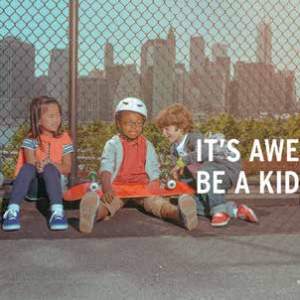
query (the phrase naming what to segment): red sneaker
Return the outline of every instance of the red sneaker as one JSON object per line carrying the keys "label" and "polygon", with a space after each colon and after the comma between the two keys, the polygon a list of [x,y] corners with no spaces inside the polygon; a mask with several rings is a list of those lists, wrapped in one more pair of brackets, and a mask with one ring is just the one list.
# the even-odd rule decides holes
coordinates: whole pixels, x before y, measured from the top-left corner
{"label": "red sneaker", "polygon": [[242,204],[238,206],[237,218],[244,220],[249,222],[258,223],[258,219],[256,215],[253,210],[246,205],[244,204]]}
{"label": "red sneaker", "polygon": [[220,227],[225,226],[229,223],[230,219],[230,216],[227,214],[223,212],[218,213],[214,214],[211,221],[211,225],[215,227]]}

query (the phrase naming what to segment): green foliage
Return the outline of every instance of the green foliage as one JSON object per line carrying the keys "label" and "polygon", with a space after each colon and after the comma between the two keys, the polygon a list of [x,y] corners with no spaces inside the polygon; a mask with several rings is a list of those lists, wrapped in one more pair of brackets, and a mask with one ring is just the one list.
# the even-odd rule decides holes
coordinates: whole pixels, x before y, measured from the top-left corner
{"label": "green foliage", "polygon": [[98,122],[94,123],[91,123],[80,126],[77,131],[78,156],[79,169],[87,171],[98,170],[99,168],[99,158],[103,150],[106,141],[110,138],[116,133],[116,129],[114,124],[109,124],[102,122]]}
{"label": "green foliage", "polygon": [[18,150],[23,140],[26,136],[29,130],[29,126],[30,125],[26,124],[24,125],[19,127],[15,134],[11,137],[10,142],[6,145],[5,146],[3,150],[7,153],[11,153],[10,154],[5,160],[2,164],[2,171],[5,177],[8,178],[13,178],[14,174],[14,170],[17,158]]}
{"label": "green foliage", "polygon": [[[254,139],[259,139],[262,143],[264,139],[280,138],[285,139],[292,138],[296,138],[300,139],[300,115],[295,115],[285,119],[278,119],[269,117],[258,120],[252,119],[242,120],[238,120],[227,114],[220,114],[205,121],[197,124],[195,129],[205,134],[209,132],[222,132],[227,139],[235,138],[240,141],[239,148],[244,159],[248,159]],[[81,125],[78,129],[77,139],[78,145],[78,155],[79,169],[83,169],[88,172],[94,170],[98,170],[100,163],[99,159],[106,141],[112,137],[117,131],[114,124],[100,122]],[[169,169],[173,166],[169,156],[169,149],[170,145],[153,123],[147,123],[144,129],[144,135],[154,144],[160,159],[162,165],[162,169]],[[23,139],[28,131],[28,126],[22,126],[11,139],[10,143],[4,149],[8,151],[17,151]],[[3,172],[6,177],[12,177],[16,158],[16,154],[12,156],[8,164],[6,160],[3,164]]]}

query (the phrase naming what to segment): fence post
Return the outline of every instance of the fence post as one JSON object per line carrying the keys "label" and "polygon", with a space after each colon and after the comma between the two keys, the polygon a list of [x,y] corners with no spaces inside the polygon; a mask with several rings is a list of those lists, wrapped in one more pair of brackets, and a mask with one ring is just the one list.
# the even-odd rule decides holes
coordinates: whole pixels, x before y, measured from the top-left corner
{"label": "fence post", "polygon": [[77,96],[77,87],[78,67],[77,69],[78,61],[78,9],[79,5],[78,0],[70,0],[69,5],[69,127],[71,131],[72,140],[73,140],[75,151],[72,160],[71,178],[70,179],[72,184],[74,183],[77,175]]}

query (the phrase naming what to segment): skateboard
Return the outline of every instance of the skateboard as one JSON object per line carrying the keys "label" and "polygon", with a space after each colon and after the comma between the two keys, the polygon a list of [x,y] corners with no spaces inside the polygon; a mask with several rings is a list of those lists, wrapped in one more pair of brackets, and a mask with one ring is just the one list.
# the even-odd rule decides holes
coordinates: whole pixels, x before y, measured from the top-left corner
{"label": "skateboard", "polygon": [[[195,194],[195,190],[187,184],[183,182],[173,180],[169,180],[163,183],[158,180],[152,182],[148,184],[129,184],[123,185],[117,184],[113,184],[113,189],[118,197],[123,199],[130,198],[137,198],[153,196],[176,196],[184,194]],[[101,189],[101,185],[97,181],[94,173],[87,182],[77,184],[71,187],[65,192],[63,197],[65,201],[74,201],[81,200],[84,195],[89,192],[96,192],[101,199],[103,194]]]}

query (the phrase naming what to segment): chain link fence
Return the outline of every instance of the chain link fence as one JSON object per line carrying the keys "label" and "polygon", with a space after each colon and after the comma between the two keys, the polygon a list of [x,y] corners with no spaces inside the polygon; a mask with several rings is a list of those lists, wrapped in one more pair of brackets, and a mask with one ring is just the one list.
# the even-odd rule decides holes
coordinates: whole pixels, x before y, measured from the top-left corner
{"label": "chain link fence", "polygon": [[4,171],[9,177],[12,175],[19,143],[22,136],[28,130],[29,106],[32,98],[39,95],[47,95],[57,98],[62,105],[64,117],[68,112],[68,33],[68,26],[69,8],[67,0],[59,1],[10,1],[2,0],[0,4],[0,99],[1,115],[0,136],[1,156]]}
{"label": "chain link fence", "polygon": [[[220,1],[190,1],[87,0],[79,0],[78,84],[77,120],[81,136],[78,141],[82,157],[93,159],[92,144],[101,142],[90,139],[86,132],[95,133],[92,122],[112,122],[114,107],[119,100],[127,96],[141,97],[146,102],[151,119],[164,107],[175,102],[184,103],[193,113],[196,121],[200,121],[222,113],[231,114],[235,119],[262,118],[266,116],[287,117],[299,111],[298,101],[300,90],[299,74],[300,52],[300,13],[299,4],[297,0],[281,1],[277,0],[255,1],[234,0]],[[9,1],[1,0],[0,7],[0,80],[1,129],[0,136],[4,166],[13,166],[13,160],[7,159],[5,150],[15,132],[28,118],[28,105],[32,96],[46,94],[58,99],[63,107],[64,117],[68,116],[68,31],[69,1]],[[97,130],[103,139],[113,132],[112,127]]]}

